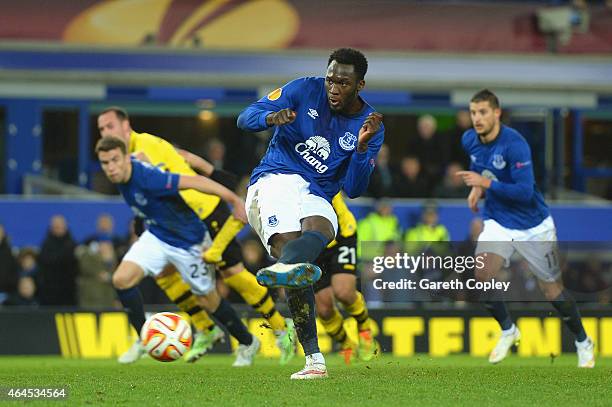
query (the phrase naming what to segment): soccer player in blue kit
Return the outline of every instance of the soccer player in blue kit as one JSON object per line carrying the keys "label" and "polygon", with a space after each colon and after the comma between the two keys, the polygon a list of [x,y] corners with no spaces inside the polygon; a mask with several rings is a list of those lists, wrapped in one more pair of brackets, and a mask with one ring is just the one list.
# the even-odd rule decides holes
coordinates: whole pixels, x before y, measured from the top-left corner
{"label": "soccer player in blue kit", "polygon": [[[500,123],[501,108],[497,96],[486,88],[475,94],[470,101],[470,112],[473,128],[465,132],[462,138],[463,149],[469,154],[471,162],[470,171],[458,171],[467,186],[472,187],[467,204],[474,212],[478,211],[478,201],[486,195],[484,210],[484,228],[478,239],[476,255],[484,255],[484,267],[476,270],[476,277],[484,281],[492,279],[516,251],[529,263],[531,270],[538,279],[539,285],[545,296],[558,311],[569,330],[574,334],[579,367],[591,368],[595,365],[593,341],[586,335],[576,303],[562,285],[557,250],[556,229],[548,208],[535,183],[531,153],[528,143],[517,131]],[[512,346],[520,341],[520,332],[513,322],[504,302],[489,298],[483,304],[501,326],[502,332],[501,337],[489,357],[490,363],[498,363],[504,359]]]}
{"label": "soccer player in blue kit", "polygon": [[237,120],[238,128],[249,131],[261,131],[274,126],[274,134],[265,155],[252,174],[246,200],[248,220],[270,254],[278,259],[278,263],[258,271],[257,278],[260,284],[270,287],[285,287],[289,306],[300,342],[304,349],[306,360],[304,369],[291,375],[291,379],[312,379],[328,377],[324,358],[319,349],[315,319],[315,299],[312,284],[320,278],[321,270],[313,263],[338,232],[337,218],[331,203],[332,199],[342,188],[351,199],[361,195],[367,187],[377,154],[384,140],[384,128],[381,115],[358,95],[364,87],[368,61],[361,52],[347,47],[334,51],[329,58],[325,78],[315,77],[299,78],[272,92],[243,111]]}
{"label": "soccer player in blue kit", "polygon": [[244,222],[247,220],[243,202],[236,194],[214,181],[205,177],[165,172],[158,168],[132,158],[127,153],[127,147],[123,140],[115,137],[104,137],[97,142],[95,150],[105,174],[112,183],[117,184],[122,195],[135,214],[145,220],[147,228],[130,248],[113,274],[112,281],[121,302],[127,311],[130,322],[139,334],[145,321],[141,296],[136,286],[146,275],[154,277],[160,274],[168,263],[172,263],[185,281],[189,284],[198,304],[223,324],[239,343],[234,367],[250,366],[260,346],[258,339],[251,335],[231,305],[216,292],[214,267],[208,268],[202,257],[202,245],[208,232],[204,224],[179,194],[179,190],[190,189],[217,195],[233,206],[233,215]]}

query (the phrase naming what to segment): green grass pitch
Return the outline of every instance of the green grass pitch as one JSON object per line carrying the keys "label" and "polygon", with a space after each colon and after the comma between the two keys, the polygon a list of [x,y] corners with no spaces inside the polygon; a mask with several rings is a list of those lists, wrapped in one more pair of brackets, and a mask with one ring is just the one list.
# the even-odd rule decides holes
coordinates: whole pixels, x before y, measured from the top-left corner
{"label": "green grass pitch", "polygon": [[[111,360],[82,360],[51,357],[0,357],[0,387],[69,387],[69,397],[63,401],[36,401],[34,405],[84,405],[185,406],[197,405],[238,406],[314,406],[323,405],[378,406],[447,406],[515,405],[558,406],[610,406],[612,402],[612,359],[598,359],[596,369],[579,369],[575,367],[576,356],[568,354],[554,359],[510,357],[498,366],[490,366],[485,359],[460,356],[437,358],[421,355],[408,358],[398,358],[386,355],[371,362],[345,366],[339,357],[328,356],[329,379],[314,381],[290,381],[288,375],[302,367],[303,358],[298,357],[288,366],[280,367],[274,359],[258,358],[252,368],[231,368],[233,358],[228,355],[207,355],[195,364],[187,364],[181,361],[163,364],[146,358],[133,365],[122,366]],[[0,400],[0,406],[22,405],[24,401],[13,403],[5,397]]]}

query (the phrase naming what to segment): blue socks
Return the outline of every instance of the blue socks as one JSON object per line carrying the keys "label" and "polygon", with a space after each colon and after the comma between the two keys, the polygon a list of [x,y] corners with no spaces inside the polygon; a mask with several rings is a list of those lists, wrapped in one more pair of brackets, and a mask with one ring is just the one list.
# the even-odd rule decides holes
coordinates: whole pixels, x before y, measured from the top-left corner
{"label": "blue socks", "polygon": [[278,262],[286,264],[305,263],[312,263],[317,259],[329,242],[327,238],[321,233],[317,231],[304,231],[300,237],[287,243],[282,249],[280,259],[279,257]]}
{"label": "blue socks", "polygon": [[[304,350],[305,355],[309,355],[320,352],[318,343],[315,314],[315,298],[312,286],[300,289],[286,289],[288,303],[299,340]],[[313,263],[329,243],[327,238],[321,233],[317,231],[304,231],[300,237],[287,243],[283,248],[278,262],[286,264],[305,263]]]}
{"label": "blue socks", "polygon": [[119,299],[123,306],[128,316],[128,319],[130,323],[135,329],[139,336],[146,319],[144,311],[143,300],[140,291],[136,286],[125,290],[116,289]]}
{"label": "blue socks", "polygon": [[211,315],[224,325],[231,335],[238,340],[239,343],[247,346],[252,344],[253,338],[243,323],[238,316],[236,312],[226,300],[222,298],[216,311],[211,314]]}
{"label": "blue socks", "polygon": [[551,302],[552,304],[562,316],[562,319],[568,328],[575,336],[577,342],[583,342],[587,337],[587,336],[581,321],[581,317],[575,301],[564,289],[558,297]]}
{"label": "blue socks", "polygon": [[513,323],[509,313],[506,306],[505,302],[501,301],[485,301],[483,304],[486,309],[488,310],[501,326],[502,330],[508,330],[512,327]]}
{"label": "blue socks", "polygon": [[309,355],[320,352],[318,343],[315,314],[315,298],[313,286],[300,289],[286,289],[288,303],[296,330],[298,338],[304,350],[305,355]]}

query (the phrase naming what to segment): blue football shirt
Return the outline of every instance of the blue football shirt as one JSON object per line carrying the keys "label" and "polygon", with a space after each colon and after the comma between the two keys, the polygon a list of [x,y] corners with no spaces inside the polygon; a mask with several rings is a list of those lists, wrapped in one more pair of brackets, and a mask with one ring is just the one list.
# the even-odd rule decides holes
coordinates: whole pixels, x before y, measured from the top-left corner
{"label": "blue football shirt", "polygon": [[187,249],[196,244],[202,243],[205,232],[205,226],[193,210],[187,205],[178,192],[179,174],[165,172],[146,163],[132,159],[132,173],[128,182],[118,185],[122,195],[135,214],[144,219],[149,231],[163,242],[175,247]]}
{"label": "blue football shirt", "polygon": [[283,174],[298,174],[310,183],[310,192],[324,198],[330,202],[340,189],[344,189],[349,197],[355,197],[361,195],[367,187],[377,154],[384,140],[384,128],[383,124],[369,142],[367,152],[357,153],[356,149],[359,132],[367,116],[375,110],[364,101],[364,106],[357,114],[347,116],[334,112],[330,109],[323,78],[307,77],[292,81],[251,105],[240,114],[237,123],[241,129],[249,131],[261,131],[267,129],[266,115],[289,107],[296,112],[296,119],[292,123],[276,127],[265,156],[254,170],[250,180],[251,186],[264,174],[270,173]]}
{"label": "blue football shirt", "polygon": [[470,169],[492,180],[491,186],[486,192],[484,211],[484,219],[493,219],[506,228],[522,230],[528,229],[536,226],[549,216],[549,210],[535,182],[531,153],[529,145],[520,133],[509,127],[501,125],[499,134],[494,141],[485,144],[481,142],[479,137],[474,129],[467,130],[462,137],[462,144],[464,149],[470,156]]}

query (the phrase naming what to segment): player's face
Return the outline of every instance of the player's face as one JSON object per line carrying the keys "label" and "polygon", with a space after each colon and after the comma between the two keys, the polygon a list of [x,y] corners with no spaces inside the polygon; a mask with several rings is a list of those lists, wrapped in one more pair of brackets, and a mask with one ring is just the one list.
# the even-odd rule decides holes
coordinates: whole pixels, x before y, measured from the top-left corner
{"label": "player's face", "polygon": [[479,136],[485,136],[492,132],[499,122],[501,111],[499,108],[493,109],[488,101],[482,101],[480,102],[474,102],[470,103],[470,115],[473,127]]}
{"label": "player's face", "polygon": [[334,60],[329,64],[326,75],[325,86],[329,105],[332,110],[338,112],[350,112],[357,101],[358,93],[365,85],[365,80],[358,80],[353,65],[341,64]]}
{"label": "player's face", "polygon": [[110,181],[115,184],[127,182],[129,176],[130,166],[130,159],[129,155],[123,154],[119,148],[108,151],[101,151],[97,154],[102,168],[105,174]]}
{"label": "player's face", "polygon": [[122,139],[127,140],[130,133],[129,121],[125,120],[120,120],[116,113],[112,111],[100,115],[98,118],[98,127],[101,137],[114,137]]}

